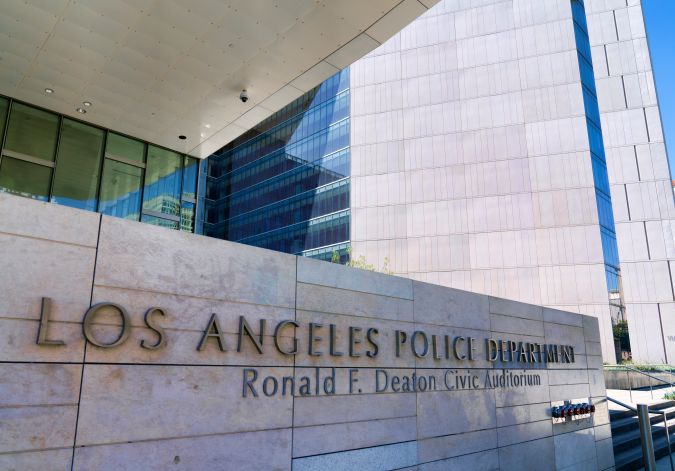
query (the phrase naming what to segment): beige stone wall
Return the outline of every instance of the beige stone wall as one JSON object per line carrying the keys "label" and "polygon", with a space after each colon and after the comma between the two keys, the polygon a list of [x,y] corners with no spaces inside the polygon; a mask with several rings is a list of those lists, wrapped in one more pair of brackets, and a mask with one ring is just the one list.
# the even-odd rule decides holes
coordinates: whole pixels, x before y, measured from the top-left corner
{"label": "beige stone wall", "polygon": [[632,359],[638,363],[671,363],[675,357],[675,246],[675,203],[654,78],[641,4],[641,0],[622,1],[614,0],[586,0],[586,7],[597,93],[600,110],[621,270],[623,292],[629,330]]}
{"label": "beige stone wall", "polygon": [[492,0],[470,1],[444,0],[350,67],[351,235],[353,254],[381,267],[386,256],[395,274],[422,281],[598,317],[604,360],[616,362],[594,181],[570,0]]}
{"label": "beige stone wall", "polygon": [[[601,363],[600,336],[595,318],[359,270],[0,194],[0,470],[235,470],[392,469],[563,469],[585,465],[597,470],[614,466]],[[472,390],[374,393],[375,368],[386,368],[389,375],[441,375],[448,369],[480,375],[506,367],[520,373],[524,365],[489,363],[479,345],[475,361],[417,358],[407,348],[397,357],[392,347],[395,330],[421,330],[440,335],[506,338],[537,343],[574,345],[576,363],[527,366],[542,379],[539,386]],[[277,320],[297,320],[304,330],[309,322],[337,325],[337,343],[344,352],[348,326],[378,327],[380,352],[377,358],[327,355],[328,328],[322,330],[324,356],[309,357],[305,334],[299,335],[301,354],[287,357],[276,351],[271,333]],[[314,376],[317,366],[322,376],[336,372],[336,395],[242,397],[242,371],[254,367],[261,376]],[[105,301],[125,306],[133,325],[128,340],[119,347],[105,350],[83,340],[81,318],[91,305]],[[550,415],[551,402],[590,397],[598,408],[593,418],[576,423],[553,424]],[[263,356],[248,342],[236,353],[238,321],[243,314],[257,333],[259,318],[268,319]],[[165,329],[166,345],[157,351],[140,348],[141,340],[154,344],[157,335],[142,322],[145,311],[155,305],[167,313],[156,321]],[[212,339],[202,352],[196,349],[212,313],[219,315],[228,351],[220,352]],[[36,345],[42,296],[53,300],[47,338],[65,340],[66,346]],[[118,336],[120,320],[112,311],[103,311],[92,330],[99,341],[108,342]],[[349,395],[349,369],[358,369],[358,392]]]}

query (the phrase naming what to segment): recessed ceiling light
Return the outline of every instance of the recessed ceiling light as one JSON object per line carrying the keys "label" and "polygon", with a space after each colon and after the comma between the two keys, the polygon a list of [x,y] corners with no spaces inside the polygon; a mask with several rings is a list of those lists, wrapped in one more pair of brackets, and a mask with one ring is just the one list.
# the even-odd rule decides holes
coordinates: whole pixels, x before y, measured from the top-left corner
{"label": "recessed ceiling light", "polygon": [[81,114],[84,114],[88,112],[83,108],[79,107],[75,109],[77,110],[76,111]]}
{"label": "recessed ceiling light", "polygon": [[46,88],[44,89],[45,93],[49,94],[53,94],[54,92],[55,91],[51,88]]}
{"label": "recessed ceiling light", "polygon": [[180,135],[177,137],[181,140],[185,140],[187,139],[185,135]]}
{"label": "recessed ceiling light", "polygon": [[91,107],[92,105],[92,103],[88,101],[84,101],[83,104],[86,107]]}
{"label": "recessed ceiling light", "polygon": [[207,129],[211,128],[211,125],[209,124],[205,124],[205,126]]}

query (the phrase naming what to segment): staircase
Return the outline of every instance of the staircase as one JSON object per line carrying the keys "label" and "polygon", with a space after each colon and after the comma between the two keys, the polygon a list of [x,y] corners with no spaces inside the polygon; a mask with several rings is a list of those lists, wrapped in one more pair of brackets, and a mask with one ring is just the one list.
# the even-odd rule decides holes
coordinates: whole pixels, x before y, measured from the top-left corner
{"label": "staircase", "polygon": [[[610,419],[616,471],[631,471],[643,468],[641,441],[637,415],[634,411],[627,410],[623,411],[610,411]],[[662,414],[652,414],[650,418],[652,426],[652,434],[656,460],[669,454],[663,418]],[[668,420],[667,425],[671,438],[671,449],[675,454],[675,405],[675,401],[663,401],[650,405],[650,410],[666,412]]]}

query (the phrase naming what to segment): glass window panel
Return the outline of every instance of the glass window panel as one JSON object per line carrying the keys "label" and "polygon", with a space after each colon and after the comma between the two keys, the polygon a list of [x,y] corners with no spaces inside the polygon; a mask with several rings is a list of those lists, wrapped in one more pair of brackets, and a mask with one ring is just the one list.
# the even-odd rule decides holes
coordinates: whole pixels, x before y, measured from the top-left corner
{"label": "glass window panel", "polygon": [[142,169],[134,166],[108,159],[105,160],[101,185],[99,211],[101,213],[123,218],[135,220],[139,220],[141,195]]}
{"label": "glass window panel", "polygon": [[143,209],[178,216],[180,212],[180,203],[182,158],[180,154],[153,146],[149,146],[146,173],[144,193]]}
{"label": "glass window panel", "polygon": [[0,144],[3,138],[6,121],[6,117],[7,111],[9,104],[9,100],[5,98],[0,97]]}
{"label": "glass window panel", "polygon": [[0,190],[10,193],[33,198],[44,201],[48,200],[52,171],[50,167],[40,165],[4,156],[3,155],[0,167]]}
{"label": "glass window panel", "polygon": [[142,214],[141,222],[152,224],[158,226],[178,230],[178,222],[144,214]]}
{"label": "glass window panel", "polygon": [[194,232],[194,224],[195,204],[189,202],[183,201],[181,211],[181,226],[179,230],[189,232]]}
{"label": "glass window panel", "polygon": [[[207,233],[254,245],[292,252],[322,245],[332,240],[348,240],[348,223],[326,219],[302,223],[311,218],[316,218],[348,207],[348,181],[344,187],[332,186],[336,181],[348,176],[349,160],[349,128],[349,100],[348,83],[346,73],[336,75],[256,127],[257,135],[250,131],[216,153],[209,164],[207,191],[213,201],[206,211]],[[345,84],[345,93],[336,93]]]}
{"label": "glass window panel", "polygon": [[185,157],[184,161],[183,186],[183,197],[195,199],[196,198],[197,182],[198,169],[199,165],[198,159],[189,157]]}
{"label": "glass window panel", "polygon": [[14,102],[11,107],[10,118],[5,145],[6,149],[50,161],[54,160],[59,123],[59,119],[57,115],[22,104]]}
{"label": "glass window panel", "polygon": [[141,163],[144,163],[145,143],[110,132],[108,134],[106,146],[106,153]]}
{"label": "glass window panel", "polygon": [[51,200],[56,203],[87,210],[96,211],[96,194],[98,183],[103,145],[104,131],[94,127],[68,119],[64,119],[61,132],[58,154]]}

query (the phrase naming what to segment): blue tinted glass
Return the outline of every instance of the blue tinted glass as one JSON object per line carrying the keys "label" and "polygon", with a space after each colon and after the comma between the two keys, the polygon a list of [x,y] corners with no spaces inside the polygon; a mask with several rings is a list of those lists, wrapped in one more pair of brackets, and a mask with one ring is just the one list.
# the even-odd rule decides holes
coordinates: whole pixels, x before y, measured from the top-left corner
{"label": "blue tinted glass", "polygon": [[190,157],[184,157],[182,197],[185,198],[195,199],[197,190],[197,182],[199,167],[199,163],[198,159]]}
{"label": "blue tinted glass", "polygon": [[182,156],[174,152],[153,146],[149,146],[145,176],[145,184],[143,194],[143,211],[147,210],[177,216],[180,212],[180,202],[182,175]]}
{"label": "blue tinted glass", "polygon": [[140,214],[142,169],[138,167],[116,161],[109,159],[105,159],[100,192],[99,212],[113,216],[134,220],[138,220]]}
{"label": "blue tinted glass", "polygon": [[597,103],[597,98],[590,90],[585,87],[582,87],[585,108],[588,119],[592,121],[597,127],[601,127],[601,123],[599,109]]}
{"label": "blue tinted glass", "polygon": [[618,251],[607,170],[606,166],[599,108],[598,106],[587,25],[583,2],[579,0],[571,0],[579,66],[587,125],[591,161],[594,180],[596,203],[601,235],[601,239],[608,289],[611,295],[619,294],[620,279]]}
{"label": "blue tinted glass", "polygon": [[181,206],[180,225],[180,230],[187,232],[194,232],[195,208],[195,204],[187,201],[183,201]]}
{"label": "blue tinted glass", "polygon": [[141,222],[147,223],[170,229],[179,229],[179,224],[175,221],[148,215],[143,214],[141,218]]}
{"label": "blue tinted glass", "polygon": [[210,156],[206,164],[207,173],[203,219],[205,233],[212,236],[291,253],[300,253],[321,258],[329,255],[328,246],[339,248],[345,256],[349,237],[349,169],[350,163],[349,140],[349,74],[345,69],[256,126],[252,130]]}
{"label": "blue tinted glass", "polygon": [[[222,149],[215,154],[209,169],[209,175],[216,178],[226,173],[248,164],[273,151],[286,149],[293,144],[304,139],[320,130],[325,129],[329,125],[348,118],[349,102],[349,91],[340,91],[338,95],[324,102],[318,99],[318,94],[306,104],[311,108],[304,110],[298,110],[297,114],[271,128],[263,133],[254,132],[248,133],[236,141],[242,141],[230,150]],[[263,125],[257,125],[254,130],[258,129]]]}
{"label": "blue tinted glass", "polygon": [[303,221],[284,228],[257,236],[241,239],[240,242],[252,245],[289,253],[300,253],[306,250],[334,244],[349,239],[349,209],[338,213],[308,221]]}

